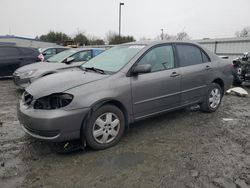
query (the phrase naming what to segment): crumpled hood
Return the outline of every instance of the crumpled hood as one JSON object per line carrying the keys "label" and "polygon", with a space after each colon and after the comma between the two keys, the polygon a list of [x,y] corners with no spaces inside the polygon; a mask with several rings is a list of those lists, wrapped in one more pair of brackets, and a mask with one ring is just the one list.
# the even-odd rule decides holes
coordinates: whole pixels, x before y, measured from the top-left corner
{"label": "crumpled hood", "polygon": [[19,68],[14,72],[19,73],[20,73],[28,71],[37,69],[40,72],[54,71],[60,69],[69,68],[77,66],[79,66],[84,62],[77,62],[69,64],[61,63],[55,63],[41,62],[37,62],[39,63],[35,63],[24,66]]}
{"label": "crumpled hood", "polygon": [[86,72],[80,69],[76,68],[69,71],[62,72],[46,76],[35,81],[29,86],[25,90],[32,95],[35,99],[52,94],[53,93],[57,93],[62,92],[69,89],[73,87],[75,87],[95,81],[96,81],[109,76],[110,75],[106,75],[93,72]]}

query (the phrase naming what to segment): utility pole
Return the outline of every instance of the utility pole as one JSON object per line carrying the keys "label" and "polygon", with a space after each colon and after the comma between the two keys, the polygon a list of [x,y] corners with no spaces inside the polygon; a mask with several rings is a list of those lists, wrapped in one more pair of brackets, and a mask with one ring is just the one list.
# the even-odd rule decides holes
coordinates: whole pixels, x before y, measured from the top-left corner
{"label": "utility pole", "polygon": [[163,31],[165,30],[161,29],[161,40],[165,39],[164,38],[164,34]]}
{"label": "utility pole", "polygon": [[123,3],[119,3],[119,38],[121,35],[121,6],[125,4]]}

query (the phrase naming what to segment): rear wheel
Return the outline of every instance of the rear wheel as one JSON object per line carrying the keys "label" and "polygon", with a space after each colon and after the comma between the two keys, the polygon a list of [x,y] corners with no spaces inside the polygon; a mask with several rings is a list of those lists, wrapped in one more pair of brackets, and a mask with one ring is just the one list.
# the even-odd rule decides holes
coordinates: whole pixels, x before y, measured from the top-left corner
{"label": "rear wheel", "polygon": [[121,110],[115,106],[111,105],[104,105],[97,110],[91,115],[90,119],[84,129],[84,136],[85,134],[87,144],[92,148],[97,150],[101,149],[105,149],[114,145],[118,143],[122,136],[125,129],[125,121],[124,116]]}
{"label": "rear wheel", "polygon": [[223,95],[221,87],[216,83],[211,83],[209,87],[209,89],[204,101],[201,105],[201,110],[205,112],[213,112],[217,110],[220,105]]}

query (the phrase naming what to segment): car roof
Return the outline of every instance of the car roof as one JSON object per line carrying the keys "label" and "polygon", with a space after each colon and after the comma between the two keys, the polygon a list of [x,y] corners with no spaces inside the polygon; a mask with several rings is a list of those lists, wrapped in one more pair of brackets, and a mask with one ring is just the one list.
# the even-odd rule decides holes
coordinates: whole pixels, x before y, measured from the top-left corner
{"label": "car roof", "polygon": [[92,50],[106,50],[103,48],[94,48],[85,47],[81,48],[72,48],[72,50],[74,50],[78,52],[79,51]]}
{"label": "car roof", "polygon": [[121,44],[122,45],[140,45],[151,46],[160,44],[164,44],[179,43],[183,43],[194,44],[200,46],[198,43],[192,41],[186,40],[162,40],[158,41],[146,41],[132,42]]}
{"label": "car roof", "polygon": [[44,50],[56,48],[57,49],[71,49],[69,47],[59,46],[53,46],[55,47],[51,47],[39,48],[44,51]]}

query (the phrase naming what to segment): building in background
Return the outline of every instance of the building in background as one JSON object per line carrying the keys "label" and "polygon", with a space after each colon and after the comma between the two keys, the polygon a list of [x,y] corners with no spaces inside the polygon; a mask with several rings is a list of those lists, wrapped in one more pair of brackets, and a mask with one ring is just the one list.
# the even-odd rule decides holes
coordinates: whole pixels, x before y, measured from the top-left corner
{"label": "building in background", "polygon": [[58,46],[56,43],[45,42],[40,40],[28,38],[23,37],[19,37],[11,35],[7,35],[5,36],[0,36],[0,45],[11,45],[24,47],[39,48],[51,47]]}
{"label": "building in background", "polygon": [[210,39],[196,40],[194,41],[198,43],[202,46],[205,47],[219,56],[228,56],[230,60],[231,60],[243,55],[243,53],[248,52],[250,52],[250,38],[222,38],[218,39]]}

